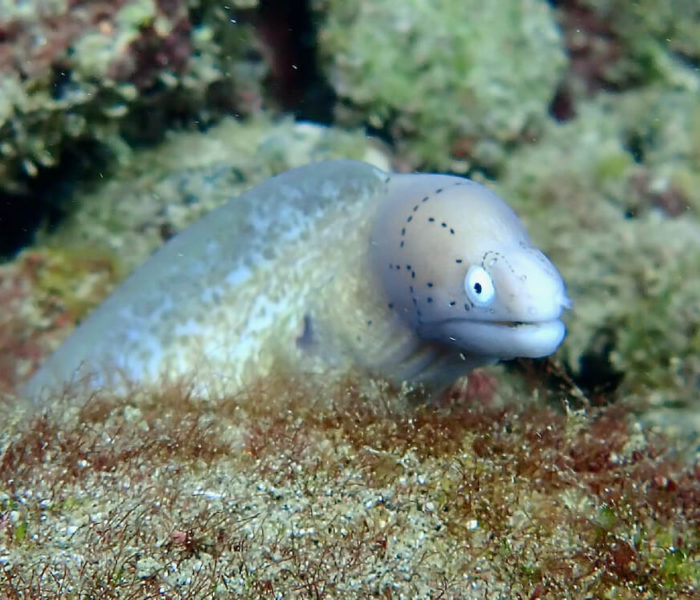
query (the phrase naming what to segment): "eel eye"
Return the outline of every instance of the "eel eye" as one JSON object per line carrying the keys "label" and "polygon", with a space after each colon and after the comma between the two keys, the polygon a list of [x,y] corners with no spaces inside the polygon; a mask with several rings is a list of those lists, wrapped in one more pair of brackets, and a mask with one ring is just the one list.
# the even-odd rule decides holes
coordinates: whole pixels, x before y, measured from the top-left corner
{"label": "eel eye", "polygon": [[474,265],[469,268],[464,281],[464,285],[465,291],[470,301],[477,306],[488,306],[492,301],[495,295],[495,290],[493,281],[487,271],[481,266]]}

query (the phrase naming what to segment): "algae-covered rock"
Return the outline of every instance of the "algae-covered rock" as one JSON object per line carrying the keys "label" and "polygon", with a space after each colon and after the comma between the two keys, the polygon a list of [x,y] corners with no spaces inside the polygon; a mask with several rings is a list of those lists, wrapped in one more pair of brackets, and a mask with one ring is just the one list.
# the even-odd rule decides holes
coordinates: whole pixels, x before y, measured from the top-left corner
{"label": "algae-covered rock", "polygon": [[120,269],[119,254],[98,248],[74,245],[68,248],[44,247],[22,252],[12,263],[0,264],[0,303],[2,310],[0,317],[0,394],[11,391],[27,379],[43,360],[74,327],[84,317],[105,297],[124,276]]}
{"label": "algae-covered rock", "polygon": [[109,148],[118,159],[126,149],[122,137],[144,140],[158,138],[174,115],[193,114],[210,103],[214,90],[219,104],[243,112],[260,106],[261,83],[266,71],[250,25],[238,23],[233,12],[219,3],[145,0],[122,0],[113,3],[28,0],[27,2],[0,2],[0,192],[17,192],[43,169],[60,164],[64,150],[88,141]]}
{"label": "algae-covered rock", "polygon": [[104,182],[87,186],[75,194],[75,209],[55,232],[42,238],[53,246],[80,244],[104,249],[119,255],[127,272],[137,266],[167,239],[208,212],[272,175],[314,161],[332,158],[357,158],[388,169],[388,160],[376,142],[358,132],[350,132],[286,119],[277,121],[262,116],[243,122],[231,118],[223,120],[205,133],[173,133],[158,148],[139,151]]}
{"label": "algae-covered rock", "polygon": [[539,144],[514,154],[500,183],[501,191],[526,217],[534,238],[546,248],[566,278],[574,306],[569,322],[569,334],[561,352],[569,366],[594,387],[604,388],[622,377],[621,393],[664,405],[679,404],[690,407],[696,402],[700,371],[700,284],[697,277],[700,267],[700,197],[697,192],[700,181],[700,113],[694,93],[651,90],[618,96],[604,96],[580,106],[580,115],[569,123],[549,125]]}
{"label": "algae-covered rock", "polygon": [[576,2],[563,2],[563,10],[578,9],[578,15],[588,20],[592,18],[605,25],[608,43],[614,43],[616,51],[608,55],[607,64],[602,65],[601,74],[610,86],[623,86],[661,80],[672,83],[679,83],[681,65],[685,63],[697,65],[700,58],[700,4],[695,0],[643,0],[632,2],[625,0],[580,0]]}
{"label": "algae-covered rock", "polygon": [[318,37],[323,68],[341,101],[336,115],[344,123],[363,123],[389,134],[410,164],[463,172],[470,163],[492,168],[502,166],[507,148],[525,137],[535,135],[541,126],[565,64],[560,37],[548,3],[538,0],[492,2],[453,0],[431,3],[415,0],[400,3],[389,1],[376,2],[317,0],[314,7],[326,16]]}

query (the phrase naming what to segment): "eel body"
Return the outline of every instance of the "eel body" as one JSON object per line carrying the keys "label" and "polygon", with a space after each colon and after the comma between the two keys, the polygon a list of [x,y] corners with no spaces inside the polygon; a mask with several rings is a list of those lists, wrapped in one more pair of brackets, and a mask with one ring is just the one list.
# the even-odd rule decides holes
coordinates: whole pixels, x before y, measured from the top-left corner
{"label": "eel body", "polygon": [[280,174],[228,202],[170,240],[140,267],[77,328],[30,380],[21,393],[37,404],[67,385],[127,390],[133,385],[158,385],[185,379],[204,395],[229,394],[281,367],[298,372],[340,372],[355,368],[392,381],[416,381],[438,390],[476,366],[514,357],[540,357],[554,352],[566,335],[560,314],[568,304],[562,279],[552,263],[531,243],[521,221],[502,199],[480,184],[458,177],[428,174],[388,174],[360,161],[340,160],[312,164]]}

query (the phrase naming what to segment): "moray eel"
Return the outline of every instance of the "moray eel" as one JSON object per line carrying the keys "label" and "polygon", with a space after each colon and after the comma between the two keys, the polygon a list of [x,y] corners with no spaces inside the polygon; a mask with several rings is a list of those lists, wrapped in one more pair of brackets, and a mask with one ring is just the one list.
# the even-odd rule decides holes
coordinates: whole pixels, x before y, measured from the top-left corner
{"label": "moray eel", "polygon": [[415,382],[439,391],[476,366],[516,357],[543,357],[555,351],[566,335],[560,314],[569,305],[561,276],[545,255],[532,245],[520,220],[502,199],[477,182],[457,177],[432,174],[389,174],[362,162],[338,159],[309,165],[280,174],[223,205],[171,239],[121,284],[70,336],[27,383],[21,395],[39,404],[67,385],[127,391],[135,385],[161,385],[185,380],[203,395],[230,394],[282,367],[297,373],[341,373],[353,369],[396,382]]}

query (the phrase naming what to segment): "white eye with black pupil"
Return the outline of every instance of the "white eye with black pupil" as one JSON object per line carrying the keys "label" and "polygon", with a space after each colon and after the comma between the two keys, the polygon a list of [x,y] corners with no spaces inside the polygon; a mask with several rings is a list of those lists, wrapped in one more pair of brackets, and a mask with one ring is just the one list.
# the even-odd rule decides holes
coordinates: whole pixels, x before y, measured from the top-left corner
{"label": "white eye with black pupil", "polygon": [[469,268],[464,281],[464,286],[468,299],[476,306],[487,306],[492,302],[495,295],[495,290],[493,281],[487,271],[481,266],[475,265]]}

